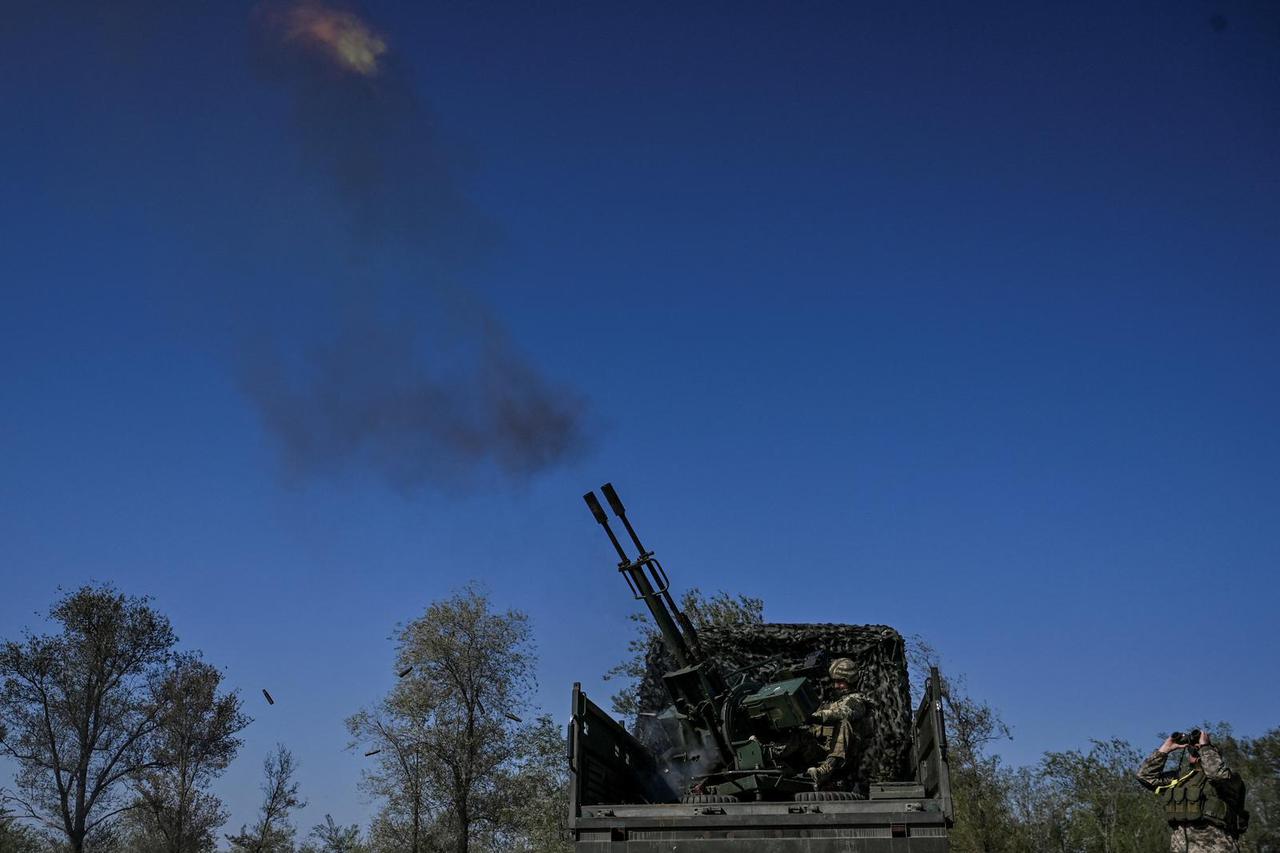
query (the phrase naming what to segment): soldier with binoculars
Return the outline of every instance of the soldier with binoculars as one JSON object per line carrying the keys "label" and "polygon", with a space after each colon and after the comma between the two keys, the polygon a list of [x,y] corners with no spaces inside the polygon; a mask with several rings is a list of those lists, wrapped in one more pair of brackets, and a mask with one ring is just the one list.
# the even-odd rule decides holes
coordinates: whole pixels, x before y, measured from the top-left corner
{"label": "soldier with binoculars", "polygon": [[[1238,840],[1248,824],[1248,812],[1244,810],[1245,787],[1239,776],[1227,767],[1217,747],[1213,744],[1207,731],[1193,729],[1188,732],[1173,732],[1142,764],[1137,773],[1139,780],[1163,800],[1167,820],[1172,830],[1170,845],[1171,853],[1239,853]],[[1184,750],[1187,758],[1186,768],[1180,763],[1174,771],[1166,772],[1165,767],[1170,754]]]}

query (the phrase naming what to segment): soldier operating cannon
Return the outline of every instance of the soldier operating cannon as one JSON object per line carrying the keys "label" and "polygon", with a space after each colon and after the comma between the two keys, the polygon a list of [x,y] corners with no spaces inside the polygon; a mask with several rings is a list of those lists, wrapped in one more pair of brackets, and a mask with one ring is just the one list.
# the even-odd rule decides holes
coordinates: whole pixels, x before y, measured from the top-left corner
{"label": "soldier operating cannon", "polygon": [[684,747],[667,755],[667,761],[688,766],[689,794],[737,799],[790,799],[795,792],[849,784],[839,771],[847,767],[858,736],[855,725],[866,716],[866,698],[852,692],[848,685],[854,675],[854,664],[847,660],[834,661],[829,674],[834,684],[844,685],[833,702],[820,703],[820,685],[813,676],[828,669],[817,654],[798,667],[775,672],[763,683],[744,671],[727,673],[704,652],[694,625],[676,605],[665,570],[652,551],[644,547],[611,483],[600,489],[638,554],[633,558],[611,526],[608,516],[593,491],[583,497],[619,556],[618,567],[636,598],[645,604],[676,667],[662,677],[673,706],[658,721],[669,729],[668,739]]}

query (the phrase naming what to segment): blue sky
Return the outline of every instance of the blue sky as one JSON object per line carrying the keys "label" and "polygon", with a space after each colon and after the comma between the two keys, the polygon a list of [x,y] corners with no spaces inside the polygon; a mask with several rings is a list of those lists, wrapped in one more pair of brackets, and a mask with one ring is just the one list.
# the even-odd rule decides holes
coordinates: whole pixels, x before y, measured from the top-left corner
{"label": "blue sky", "polygon": [[[219,785],[237,824],[252,819],[261,757],[279,740],[296,751],[309,806],[299,823],[365,820],[341,721],[391,685],[391,630],[472,578],[532,617],[540,656],[537,703],[563,718],[572,681],[603,697],[599,675],[623,655],[632,604],[579,495],[612,479],[678,585],[762,596],[769,620],[883,623],[926,638],[1015,729],[1001,753],[1016,764],[1113,734],[1141,742],[1188,721],[1225,718],[1246,734],[1275,726],[1273,611],[1280,558],[1280,343],[1280,11],[1262,0],[1081,4],[656,3],[652,4],[368,3],[356,10],[387,42],[386,72],[361,87],[274,42],[251,4],[43,4],[23,0],[0,35],[2,299],[0,315],[0,626],[11,637],[64,588],[95,579],[155,598],[187,645],[222,667],[255,718],[240,759]],[[571,421],[565,452],[512,475],[484,449],[471,462],[450,442],[395,433],[361,452],[290,458],[245,381],[264,349],[297,381],[316,352],[349,356],[340,386],[349,397],[444,375],[444,403],[484,420],[482,352],[494,343],[519,392],[548,400]],[[333,164],[354,149],[374,171],[367,186]]]}

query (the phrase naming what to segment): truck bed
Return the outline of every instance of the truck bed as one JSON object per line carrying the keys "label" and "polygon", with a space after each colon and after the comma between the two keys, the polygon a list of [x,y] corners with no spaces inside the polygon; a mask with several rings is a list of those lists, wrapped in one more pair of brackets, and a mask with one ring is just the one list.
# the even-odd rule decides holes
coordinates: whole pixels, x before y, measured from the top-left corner
{"label": "truck bed", "polygon": [[578,853],[838,853],[948,853],[951,804],[939,683],[936,673],[915,716],[911,754],[915,765],[914,780],[873,787],[872,800],[822,800],[823,792],[806,795],[811,801],[684,803],[642,745],[575,686],[569,736],[571,778],[569,828]]}

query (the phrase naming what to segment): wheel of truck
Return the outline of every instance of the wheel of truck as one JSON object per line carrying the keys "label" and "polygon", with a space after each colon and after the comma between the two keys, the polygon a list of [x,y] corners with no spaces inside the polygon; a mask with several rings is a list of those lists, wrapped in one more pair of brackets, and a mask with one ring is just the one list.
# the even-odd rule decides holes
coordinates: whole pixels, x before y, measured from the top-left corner
{"label": "wheel of truck", "polygon": [[823,802],[846,801],[857,801],[864,798],[854,793],[847,791],[805,791],[794,794],[795,802]]}
{"label": "wheel of truck", "polygon": [[735,803],[737,802],[736,798],[727,795],[711,794],[686,794],[681,797],[681,804],[705,805]]}

